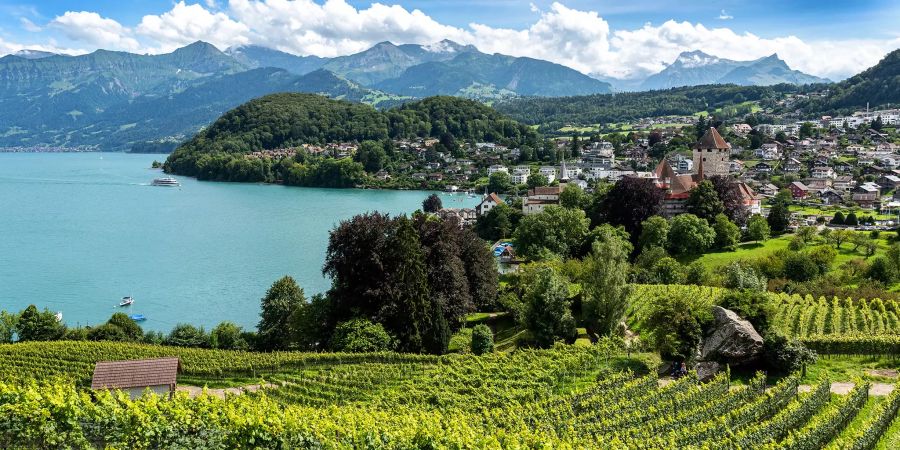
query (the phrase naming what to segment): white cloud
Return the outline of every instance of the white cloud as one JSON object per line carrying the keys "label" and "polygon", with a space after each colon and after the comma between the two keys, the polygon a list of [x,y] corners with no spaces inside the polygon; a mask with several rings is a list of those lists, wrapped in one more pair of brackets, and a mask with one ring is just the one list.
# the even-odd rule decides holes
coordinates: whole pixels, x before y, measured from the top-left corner
{"label": "white cloud", "polygon": [[[795,36],[763,38],[751,33],[740,34],[726,27],[710,28],[699,23],[668,21],[658,25],[648,24],[636,29],[614,29],[598,12],[574,9],[556,1],[544,10],[533,4],[526,5],[537,17],[531,25],[518,29],[493,27],[479,22],[460,27],[442,24],[419,10],[378,3],[362,8],[354,7],[345,0],[230,0],[227,4],[211,0],[190,4],[180,0],[169,10],[159,15],[147,15],[132,29],[92,12],[69,12],[53,20],[49,25],[80,45],[156,53],[169,51],[197,40],[204,40],[222,48],[234,45],[254,43],[301,55],[338,56],[362,51],[381,41],[427,44],[446,39],[473,45],[486,52],[538,58],[566,65],[586,73],[618,77],[641,77],[661,70],[683,51],[700,50],[719,57],[743,60],[757,58],[776,53],[794,69],[839,80],[874,64],[887,52],[900,46],[900,37],[881,40],[855,40],[805,41]],[[732,17],[723,9],[718,19],[725,20]]]}
{"label": "white cloud", "polygon": [[51,27],[61,30],[65,36],[74,41],[81,42],[99,48],[119,50],[138,51],[141,47],[137,40],[130,36],[132,31],[113,19],[105,18],[94,12],[81,11],[77,12],[69,11],[57,17],[50,23]]}
{"label": "white cloud", "polygon": [[244,24],[233,20],[224,13],[220,12],[211,12],[199,4],[186,5],[184,1],[178,1],[171,10],[160,15],[145,15],[136,29],[137,33],[156,42],[159,46],[158,51],[170,51],[195,41],[202,40],[222,48],[232,45],[245,44],[249,42],[250,29]]}
{"label": "white cloud", "polygon": [[84,54],[88,51],[81,49],[65,48],[57,45],[56,40],[51,39],[45,44],[28,44],[6,41],[0,38],[0,56],[17,52],[21,50],[36,50],[62,54],[75,55]]}
{"label": "white cloud", "polygon": [[20,17],[20,22],[23,29],[27,31],[32,33],[36,33],[42,31],[42,27],[37,25],[26,17]]}
{"label": "white cloud", "polygon": [[733,16],[728,14],[727,14],[726,10],[722,9],[720,14],[718,17],[718,19],[723,20],[728,20],[733,19]]}

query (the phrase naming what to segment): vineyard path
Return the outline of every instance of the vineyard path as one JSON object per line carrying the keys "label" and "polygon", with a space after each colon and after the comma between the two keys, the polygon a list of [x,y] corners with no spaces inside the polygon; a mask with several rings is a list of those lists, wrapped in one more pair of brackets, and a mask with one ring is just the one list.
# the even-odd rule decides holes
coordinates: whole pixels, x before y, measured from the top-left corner
{"label": "vineyard path", "polygon": [[[225,398],[226,394],[240,395],[246,392],[255,392],[262,388],[266,388],[276,386],[272,384],[267,383],[265,384],[255,384],[238,387],[222,388],[206,388],[207,394],[221,398]],[[194,398],[198,396],[202,393],[204,388],[195,386],[181,385],[175,389],[180,392],[187,392],[190,398]]]}

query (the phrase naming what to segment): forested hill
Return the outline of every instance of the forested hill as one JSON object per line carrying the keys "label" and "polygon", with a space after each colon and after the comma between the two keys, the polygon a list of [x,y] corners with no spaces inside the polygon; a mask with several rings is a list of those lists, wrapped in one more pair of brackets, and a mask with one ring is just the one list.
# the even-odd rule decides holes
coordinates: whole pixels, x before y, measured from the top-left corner
{"label": "forested hill", "polygon": [[900,103],[900,48],[890,53],[874,66],[848,79],[830,86],[830,91],[828,96],[821,98],[812,98],[799,103],[797,107],[807,112],[818,112],[823,114],[838,113],[844,113],[865,108],[867,104],[872,108],[889,105],[896,108]]}
{"label": "forested hill", "polygon": [[555,130],[570,124],[587,124],[612,123],[641,118],[670,115],[686,115],[750,101],[757,101],[776,98],[781,93],[798,91],[802,88],[793,85],[781,84],[772,86],[709,85],[673,88],[665,90],[614,94],[602,94],[574,97],[540,98],[535,97],[514,99],[496,104],[495,109],[523,123],[541,125],[542,130]]}
{"label": "forested hill", "polygon": [[337,187],[353,186],[360,181],[362,166],[345,159],[337,162],[308,155],[298,155],[294,162],[306,165],[305,169],[292,172],[267,160],[243,158],[243,154],[255,151],[295,147],[305,144],[322,144],[343,142],[386,141],[396,139],[435,138],[448,141],[490,142],[514,146],[537,146],[540,138],[534,130],[513,120],[478,102],[454,97],[433,97],[405,104],[395,109],[380,111],[368,105],[332,99],[314,94],[282,93],[254,99],[224,114],[210,126],[179,147],[169,157],[164,166],[167,172],[214,180],[241,181],[268,181],[283,180],[291,184]]}

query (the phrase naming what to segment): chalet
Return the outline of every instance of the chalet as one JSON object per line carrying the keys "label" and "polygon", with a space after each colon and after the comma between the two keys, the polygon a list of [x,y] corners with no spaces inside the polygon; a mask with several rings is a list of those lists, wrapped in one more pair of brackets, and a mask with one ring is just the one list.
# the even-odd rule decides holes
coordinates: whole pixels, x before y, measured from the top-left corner
{"label": "chalet", "polygon": [[790,158],[784,165],[784,172],[790,172],[794,173],[799,172],[802,168],[802,162],[795,158]]}
{"label": "chalet", "polygon": [[760,162],[753,166],[754,173],[755,172],[761,174],[767,174],[772,172],[773,168],[771,164],[764,162]]}
{"label": "chalet", "polygon": [[427,177],[429,181],[441,181],[444,179],[444,175],[441,173],[432,173],[427,175],[429,176]]}
{"label": "chalet", "polygon": [[745,135],[751,132],[752,131],[752,127],[748,124],[744,123],[739,123],[741,124],[736,124],[732,125],[732,131],[736,134],[741,135]]}
{"label": "chalet", "polygon": [[844,162],[837,162],[831,165],[831,167],[838,173],[847,173],[852,171],[853,170],[853,166],[848,163]]}
{"label": "chalet", "polygon": [[841,193],[833,189],[828,188],[823,190],[819,192],[819,198],[824,205],[837,205],[843,203],[843,197]]}
{"label": "chalet", "polygon": [[491,193],[484,196],[483,200],[475,207],[476,215],[481,216],[487,214],[490,210],[504,203],[504,201],[495,193]]}
{"label": "chalet", "polygon": [[744,162],[739,160],[732,160],[729,162],[730,168],[729,166],[729,171],[732,173],[738,173],[743,171],[745,166]]}
{"label": "chalet", "polygon": [[852,200],[861,207],[869,209],[874,208],[878,208],[880,205],[880,191],[877,185],[873,183],[866,183],[854,189],[852,195]]}
{"label": "chalet", "polygon": [[819,192],[827,188],[831,188],[834,180],[827,178],[814,178],[810,177],[803,180],[803,184],[811,191]]}
{"label": "chalet", "polygon": [[765,143],[760,148],[755,151],[755,156],[760,159],[769,161],[781,159],[781,149],[779,144],[773,143]]}
{"label": "chalet", "polygon": [[176,389],[176,379],[180,364],[179,358],[175,357],[119,361],[105,361],[97,362],[94,369],[91,388],[95,390],[120,390],[127,393],[132,399],[139,398],[148,390],[154,394],[172,397]]}
{"label": "chalet", "polygon": [[854,187],[856,183],[852,177],[847,175],[843,175],[835,178],[832,184],[835,189],[840,191],[849,192]]}
{"label": "chalet", "polygon": [[550,205],[559,205],[559,200],[560,194],[564,188],[565,184],[561,184],[557,186],[537,187],[528,190],[527,196],[523,202],[523,213],[526,215],[536,214],[544,211],[545,208]]}
{"label": "chalet", "polygon": [[803,183],[799,181],[794,181],[789,185],[789,189],[793,198],[798,199],[805,198],[809,193],[810,189]]}
{"label": "chalet", "polygon": [[890,174],[886,174],[881,177],[878,181],[879,185],[888,190],[892,190],[897,188],[900,184],[900,177]]}
{"label": "chalet", "polygon": [[768,183],[759,188],[759,192],[764,196],[773,197],[778,194],[779,189],[774,184]]}
{"label": "chalet", "polygon": [[751,215],[756,214],[761,214],[761,199],[746,183],[740,182],[735,182],[741,195],[743,205]]}
{"label": "chalet", "polygon": [[835,171],[831,167],[825,166],[817,166],[812,169],[811,174],[812,178],[828,178],[832,179],[836,177]]}

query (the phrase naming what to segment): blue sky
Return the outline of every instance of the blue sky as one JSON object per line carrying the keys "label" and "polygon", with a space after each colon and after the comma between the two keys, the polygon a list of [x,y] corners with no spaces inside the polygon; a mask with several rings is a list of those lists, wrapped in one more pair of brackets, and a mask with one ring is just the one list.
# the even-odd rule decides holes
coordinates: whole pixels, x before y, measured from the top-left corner
{"label": "blue sky", "polygon": [[874,63],[887,52],[900,46],[900,0],[791,1],[759,0],[755,1],[569,0],[382,0],[380,7],[363,0],[311,0],[94,0],[84,1],[42,0],[0,0],[0,55],[26,47],[80,54],[102,48],[152,53],[168,51],[200,38],[223,48],[243,44],[262,44],[294,53],[327,56],[352,53],[379,41],[426,43],[446,38],[476,45],[484,51],[538,57],[568,65],[584,72],[607,76],[635,77],[658,71],[683,51],[699,49],[720,57],[752,59],[776,52],[794,68],[839,79]]}

